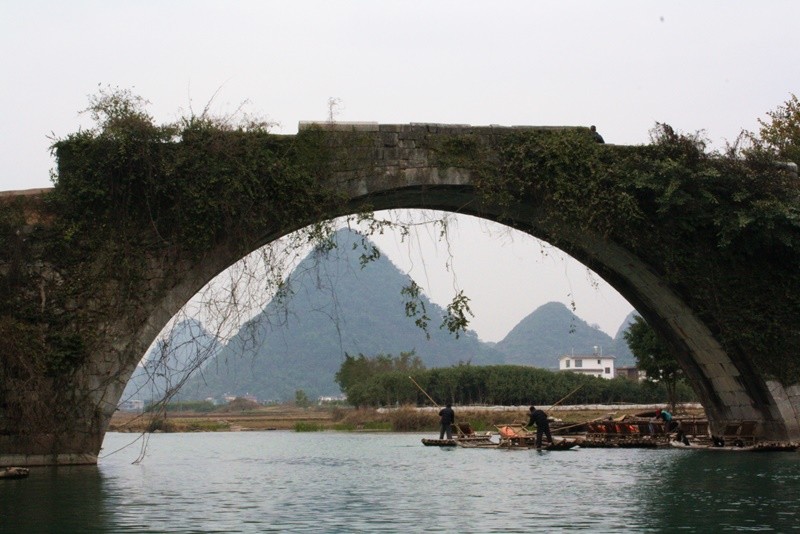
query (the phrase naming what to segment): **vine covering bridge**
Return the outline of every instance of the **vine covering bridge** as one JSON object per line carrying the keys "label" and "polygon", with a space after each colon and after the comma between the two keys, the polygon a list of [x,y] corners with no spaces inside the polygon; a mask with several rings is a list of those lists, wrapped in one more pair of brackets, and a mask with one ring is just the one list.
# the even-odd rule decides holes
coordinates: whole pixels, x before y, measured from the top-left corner
{"label": "vine covering bridge", "polygon": [[587,127],[477,127],[453,125],[302,124],[298,135],[280,136],[192,121],[178,131],[157,127],[137,116],[107,122],[105,130],[77,133],[57,143],[58,173],[53,189],[0,193],[0,465],[95,463],[112,414],[130,375],[164,325],[213,277],[255,249],[303,227],[344,215],[393,208],[435,209],[472,215],[499,222],[549,242],[585,264],[621,293],[650,324],[678,360],[707,412],[713,430],[739,421],[756,421],[759,437],[778,440],[800,440],[800,190],[796,173],[771,161],[706,154],[698,144],[665,128],[650,146],[615,146],[596,143]]}

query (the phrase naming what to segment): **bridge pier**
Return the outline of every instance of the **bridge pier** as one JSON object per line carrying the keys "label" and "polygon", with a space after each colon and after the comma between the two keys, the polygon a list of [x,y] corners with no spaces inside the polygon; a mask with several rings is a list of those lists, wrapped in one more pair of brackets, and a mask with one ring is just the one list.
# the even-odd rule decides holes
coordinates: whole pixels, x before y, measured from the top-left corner
{"label": "bridge pier", "polygon": [[785,387],[779,382],[770,379],[766,383],[774,403],[775,410],[773,421],[767,424],[767,428],[763,432],[764,435],[775,436],[785,436],[781,439],[792,441],[800,442],[800,385],[795,384],[789,387]]}
{"label": "bridge pier", "polygon": [[21,467],[44,466],[73,465],[94,465],[98,463],[98,458],[97,454],[89,453],[66,453],[44,454],[29,454],[4,454],[0,455],[0,467],[6,467],[17,466]]}
{"label": "bridge pier", "polygon": [[93,368],[101,374],[90,377],[77,372],[68,382],[58,384],[58,380],[47,379],[37,382],[26,377],[29,388],[17,395],[6,395],[6,404],[0,415],[0,466],[23,466],[96,464],[107,428],[125,384],[121,379],[108,379],[119,375],[119,367],[93,364]]}

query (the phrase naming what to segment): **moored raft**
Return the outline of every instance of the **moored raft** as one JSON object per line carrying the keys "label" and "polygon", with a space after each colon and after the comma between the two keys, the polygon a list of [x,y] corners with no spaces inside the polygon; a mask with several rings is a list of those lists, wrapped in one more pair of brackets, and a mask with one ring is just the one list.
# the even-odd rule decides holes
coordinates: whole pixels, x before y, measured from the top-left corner
{"label": "moored raft", "polygon": [[747,420],[729,421],[721,428],[718,436],[707,433],[703,436],[697,436],[688,443],[670,442],[671,447],[684,449],[732,452],[794,452],[800,448],[800,443],[791,441],[766,440],[759,436],[757,421]]}
{"label": "moored raft", "polygon": [[421,439],[423,445],[428,446],[449,447],[453,447],[457,446],[456,439],[443,439],[425,438]]}
{"label": "moored raft", "polygon": [[448,447],[463,446],[472,446],[474,447],[487,444],[491,445],[491,433],[479,434],[474,431],[469,423],[458,423],[458,425],[453,424],[453,430],[457,437],[450,439],[444,439],[422,438],[423,445],[428,446]]}
{"label": "moored raft", "polygon": [[0,468],[0,479],[17,479],[24,478],[28,477],[29,473],[29,469],[20,467],[6,467],[4,468]]}
{"label": "moored raft", "polygon": [[457,446],[468,447],[477,447],[496,444],[491,441],[491,435],[480,435],[472,437],[462,437],[450,439],[445,439],[423,438],[421,440],[424,446],[453,447]]}
{"label": "moored raft", "polygon": [[669,447],[674,433],[679,430],[680,440],[685,436],[691,440],[707,438],[708,434],[708,420],[693,417],[673,418],[678,426],[670,431],[666,430],[663,421],[654,420],[651,414],[641,414],[634,416],[627,415],[617,418],[609,418],[587,422],[582,430],[585,430],[585,440],[581,446],[585,448],[656,448]]}
{"label": "moored raft", "polygon": [[[499,425],[497,427],[500,439],[496,446],[497,448],[512,449],[525,449],[536,448],[536,433],[529,430],[522,425],[516,424]],[[569,437],[555,436],[553,443],[542,444],[541,450],[569,450],[577,446],[581,446],[585,438],[578,436]]]}
{"label": "moored raft", "polygon": [[555,442],[542,447],[544,451],[545,450],[571,450],[577,447],[582,447],[583,445],[584,439],[579,437],[564,437],[554,436]]}
{"label": "moored raft", "polygon": [[800,443],[790,442],[777,442],[771,441],[757,442],[747,445],[742,444],[726,445],[716,445],[712,443],[701,444],[697,443],[686,445],[680,442],[673,441],[669,444],[674,448],[689,450],[701,450],[731,452],[792,452],[797,451],[800,447]]}

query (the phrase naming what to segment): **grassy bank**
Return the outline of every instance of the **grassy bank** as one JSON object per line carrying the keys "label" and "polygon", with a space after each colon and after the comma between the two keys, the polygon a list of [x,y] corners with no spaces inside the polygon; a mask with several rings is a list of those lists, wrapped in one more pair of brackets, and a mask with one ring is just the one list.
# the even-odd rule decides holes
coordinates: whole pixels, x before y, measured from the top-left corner
{"label": "grassy bank", "polygon": [[[358,409],[339,407],[316,407],[302,408],[292,405],[230,409],[224,408],[208,413],[176,412],[158,416],[149,413],[137,414],[117,412],[112,419],[109,431],[122,432],[139,432],[148,431],[175,432],[242,431],[288,430],[303,431],[323,431],[327,430],[350,431],[438,432],[439,419],[435,411],[417,409],[410,406],[392,410]],[[477,408],[460,409],[455,406],[457,421],[470,423],[473,429],[479,432],[496,430],[495,425],[527,421],[527,411],[524,406],[490,410]],[[642,409],[624,409],[606,410],[565,408],[548,410],[549,415],[568,424],[575,424],[609,416],[639,413]],[[702,416],[702,410],[690,410],[689,415]]]}

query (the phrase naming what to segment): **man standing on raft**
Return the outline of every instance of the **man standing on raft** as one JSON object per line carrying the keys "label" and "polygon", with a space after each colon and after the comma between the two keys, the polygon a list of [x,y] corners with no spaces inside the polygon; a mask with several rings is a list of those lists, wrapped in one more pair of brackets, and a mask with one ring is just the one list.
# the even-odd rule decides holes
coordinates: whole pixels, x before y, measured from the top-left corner
{"label": "man standing on raft", "polygon": [[452,425],[455,421],[455,415],[450,403],[448,402],[445,407],[439,411],[440,421],[440,441],[446,435],[448,440],[452,439]]}
{"label": "man standing on raft", "polygon": [[554,443],[549,426],[548,415],[543,411],[534,406],[530,406],[530,418],[527,426],[530,427],[535,424],[537,429],[536,434],[536,448],[541,450],[542,444],[542,435],[545,434],[550,444]]}

